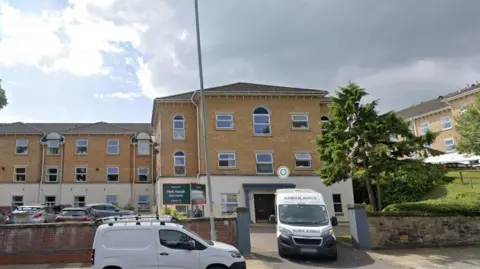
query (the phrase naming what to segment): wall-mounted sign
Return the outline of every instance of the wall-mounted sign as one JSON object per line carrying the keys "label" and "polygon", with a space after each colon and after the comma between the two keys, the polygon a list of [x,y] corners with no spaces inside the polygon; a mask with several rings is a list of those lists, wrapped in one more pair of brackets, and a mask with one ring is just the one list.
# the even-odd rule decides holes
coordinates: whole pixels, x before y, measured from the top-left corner
{"label": "wall-mounted sign", "polygon": [[163,183],[163,205],[202,205],[206,204],[206,188],[204,184],[192,183]]}

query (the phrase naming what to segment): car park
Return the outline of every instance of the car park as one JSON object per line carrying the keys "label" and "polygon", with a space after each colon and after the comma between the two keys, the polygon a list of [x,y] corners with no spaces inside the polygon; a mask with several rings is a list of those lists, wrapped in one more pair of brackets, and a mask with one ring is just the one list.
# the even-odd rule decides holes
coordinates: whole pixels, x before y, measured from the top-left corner
{"label": "car park", "polygon": [[10,218],[12,223],[51,223],[55,222],[56,216],[54,212],[50,207],[43,205],[32,205],[28,206],[18,206],[14,211],[10,213]]}
{"label": "car park", "polygon": [[0,225],[8,224],[12,223],[11,222],[9,215],[1,209],[0,210]]}
{"label": "car park", "polygon": [[62,205],[55,205],[51,207],[52,209],[55,213],[56,214],[58,215],[64,208],[68,208],[73,206],[69,204],[64,204]]}
{"label": "car park", "polygon": [[112,204],[106,203],[98,203],[94,204],[90,204],[86,206],[86,208],[94,210],[97,217],[100,218],[114,216],[135,215],[135,212],[130,210],[122,210],[120,209],[116,206]]}
{"label": "car park", "polygon": [[127,220],[112,217],[97,228],[93,244],[91,257],[92,269],[114,268],[118,269],[137,268],[178,268],[201,269],[246,269],[245,259],[235,247],[224,243],[206,240],[182,225],[168,222],[167,219],[137,216],[135,219]]}
{"label": "car park", "polygon": [[57,216],[55,220],[55,222],[62,222],[66,223],[73,222],[92,221],[95,220],[95,214],[93,210],[92,209],[82,208],[67,207],[62,210]]}

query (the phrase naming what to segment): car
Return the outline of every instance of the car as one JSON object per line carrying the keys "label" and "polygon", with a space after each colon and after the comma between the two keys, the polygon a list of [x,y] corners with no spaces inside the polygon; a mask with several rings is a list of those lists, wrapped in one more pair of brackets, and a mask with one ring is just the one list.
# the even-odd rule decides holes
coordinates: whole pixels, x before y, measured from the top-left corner
{"label": "car", "polygon": [[124,219],[102,224],[97,228],[92,247],[91,260],[92,269],[114,268],[119,269],[142,268],[167,268],[212,269],[246,269],[246,261],[236,247],[224,243],[211,241],[204,239],[186,227],[179,224],[166,222],[162,220],[149,220],[140,219],[130,221]]}
{"label": "car", "polygon": [[97,203],[95,204],[90,204],[86,206],[86,208],[93,209],[95,212],[97,218],[101,218],[113,216],[136,215],[134,211],[126,210],[122,210],[120,209],[116,206],[112,204],[106,203]]}
{"label": "car", "polygon": [[75,222],[88,221],[92,221],[96,219],[95,213],[92,209],[82,208],[67,207],[62,210],[57,216],[55,220],[55,222]]}
{"label": "car", "polygon": [[57,213],[57,215],[65,208],[71,207],[73,206],[69,204],[65,204],[63,205],[56,205],[52,206],[52,208],[56,215]]}
{"label": "car", "polygon": [[51,223],[55,222],[56,215],[53,210],[49,207],[45,205],[30,205],[28,206],[19,206],[10,214],[10,218],[13,223]]}
{"label": "car", "polygon": [[11,222],[9,215],[1,209],[0,210],[0,225],[8,224],[12,223]]}

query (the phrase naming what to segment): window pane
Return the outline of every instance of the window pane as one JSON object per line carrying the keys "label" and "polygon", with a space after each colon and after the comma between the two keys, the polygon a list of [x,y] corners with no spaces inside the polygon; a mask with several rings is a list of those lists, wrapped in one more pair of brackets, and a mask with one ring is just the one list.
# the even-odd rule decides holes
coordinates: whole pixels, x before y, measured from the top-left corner
{"label": "window pane", "polygon": [[119,180],[119,176],[118,175],[110,174],[111,175],[107,175],[107,180],[110,181],[117,181]]}
{"label": "window pane", "polygon": [[225,153],[221,153],[223,154],[219,154],[219,159],[226,160],[233,160],[235,159],[235,155],[233,154]]}
{"label": "window pane", "polygon": [[110,174],[118,174],[118,172],[119,172],[117,167],[111,167],[107,168],[107,173]]}
{"label": "window pane", "polygon": [[225,203],[237,203],[237,195],[235,194],[222,194],[222,201],[220,202]]}
{"label": "window pane", "polygon": [[334,204],[334,212],[337,213],[342,213],[343,211],[342,205],[340,204]]}
{"label": "window pane", "polygon": [[15,172],[18,174],[25,174],[26,172],[26,168],[15,168]]}
{"label": "window pane", "polygon": [[48,147],[55,148],[59,147],[59,145],[60,141],[58,140],[49,140],[47,143]]}
{"label": "window pane", "polygon": [[269,116],[265,115],[255,115],[254,118],[254,123],[269,123]]}
{"label": "window pane", "polygon": [[181,130],[176,130],[175,128],[174,133],[174,139],[184,139],[185,137],[185,133],[183,129]]}
{"label": "window pane", "polygon": [[76,143],[77,141],[77,146],[87,146],[88,145],[88,141],[86,140],[77,140]]}
{"label": "window pane", "polygon": [[57,174],[58,169],[56,168],[48,168],[47,171],[47,173],[52,174]]}
{"label": "window pane", "polygon": [[304,121],[294,121],[292,124],[293,128],[308,128],[308,122]]}
{"label": "window pane", "polygon": [[149,168],[139,168],[138,171],[139,174],[148,175],[149,173]]}
{"label": "window pane", "polygon": [[177,129],[184,129],[184,122],[182,121],[175,121],[174,124],[174,128]]}
{"label": "window pane", "polygon": [[308,119],[307,115],[293,115],[292,118],[293,121],[308,121]]}
{"label": "window pane", "polygon": [[219,128],[232,128],[233,126],[233,122],[229,121],[217,121],[216,125],[218,129]]}
{"label": "window pane", "polygon": [[258,107],[260,108],[257,108],[254,110],[254,114],[269,114],[267,109],[266,109],[262,107]]}
{"label": "window pane", "polygon": [[259,124],[255,124],[254,126],[254,130],[255,134],[270,134],[270,127],[269,125]]}
{"label": "window pane", "polygon": [[258,154],[256,155],[257,161],[257,162],[261,163],[262,162],[272,162],[273,160],[272,155],[270,154]]}
{"label": "window pane", "polygon": [[80,168],[76,168],[76,173],[79,174],[86,173],[87,172],[87,168],[82,168],[78,167]]}
{"label": "window pane", "polygon": [[235,160],[219,160],[219,167],[236,167],[236,163]]}
{"label": "window pane", "polygon": [[333,194],[333,202],[336,203],[341,203],[341,195],[339,194]]}
{"label": "window pane", "polygon": [[118,146],[119,142],[118,140],[108,140],[108,146]]}
{"label": "window pane", "polygon": [[273,173],[273,165],[271,164],[257,164],[257,172],[260,173]]}
{"label": "window pane", "polygon": [[295,154],[295,158],[298,160],[311,160],[311,155],[309,154]]}
{"label": "window pane", "polygon": [[454,141],[452,140],[445,140],[445,145],[453,145],[454,143]]}
{"label": "window pane", "polygon": [[175,157],[175,165],[185,165],[185,158],[183,157]]}
{"label": "window pane", "polygon": [[174,169],[174,174],[177,175],[185,175],[185,166],[175,166]]}
{"label": "window pane", "polygon": [[141,202],[149,202],[149,196],[147,195],[141,195],[139,196],[138,197],[138,201]]}
{"label": "window pane", "polygon": [[231,116],[233,115],[217,115],[216,118],[217,116],[217,120],[222,121],[231,121],[233,117]]}
{"label": "window pane", "polygon": [[308,160],[297,160],[296,163],[296,167],[301,168],[301,167],[305,167],[307,168],[311,167],[311,162]]}
{"label": "window pane", "polygon": [[116,195],[107,195],[106,198],[106,202],[109,203],[113,204],[117,202],[118,196]]}

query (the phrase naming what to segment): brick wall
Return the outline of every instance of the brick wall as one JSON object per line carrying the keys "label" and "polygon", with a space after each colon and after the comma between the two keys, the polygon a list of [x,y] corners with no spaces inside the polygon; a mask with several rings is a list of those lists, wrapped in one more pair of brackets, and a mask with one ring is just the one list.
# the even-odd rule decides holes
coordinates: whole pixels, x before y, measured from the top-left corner
{"label": "brick wall", "polygon": [[[90,254],[97,225],[90,223],[73,223],[71,224],[43,224],[9,225],[0,227],[0,265],[13,264],[31,264],[54,263],[77,263],[90,261]],[[217,237],[217,241],[225,242],[229,244],[236,245],[236,219],[228,218],[218,218],[215,222]],[[187,219],[180,222],[204,238],[210,238],[210,225],[208,219]]]}

